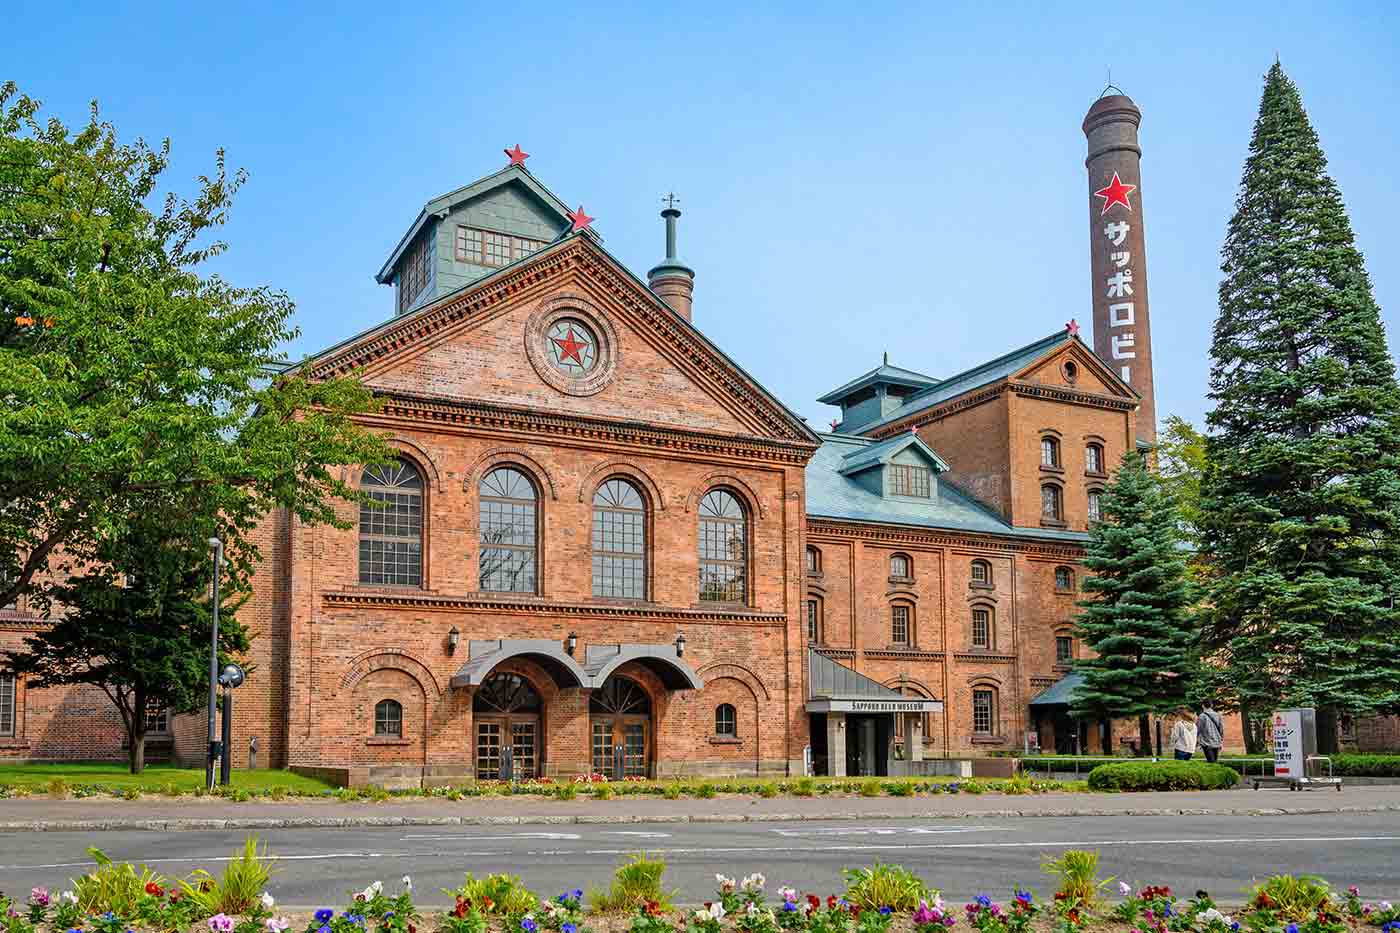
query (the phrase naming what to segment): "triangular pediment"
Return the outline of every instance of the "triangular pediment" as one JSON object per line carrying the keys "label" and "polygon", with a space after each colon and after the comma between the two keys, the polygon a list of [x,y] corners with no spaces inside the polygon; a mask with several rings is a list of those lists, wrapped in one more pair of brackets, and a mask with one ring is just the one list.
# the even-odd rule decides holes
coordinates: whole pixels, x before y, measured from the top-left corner
{"label": "triangular pediment", "polygon": [[[571,235],[522,261],[356,337],[301,364],[298,369],[316,379],[355,372],[379,393],[423,396],[548,411],[551,415],[618,420],[712,433],[816,444],[817,438],[805,424],[586,235]],[[571,372],[551,361],[552,337],[575,338],[551,327],[578,324],[578,338],[592,343],[597,354],[586,370]]]}
{"label": "triangular pediment", "polygon": [[1033,383],[1094,395],[1133,399],[1139,398],[1137,392],[1112,371],[1099,356],[1078,339],[1070,339],[1056,345],[1022,367],[1010,376],[1013,381]]}

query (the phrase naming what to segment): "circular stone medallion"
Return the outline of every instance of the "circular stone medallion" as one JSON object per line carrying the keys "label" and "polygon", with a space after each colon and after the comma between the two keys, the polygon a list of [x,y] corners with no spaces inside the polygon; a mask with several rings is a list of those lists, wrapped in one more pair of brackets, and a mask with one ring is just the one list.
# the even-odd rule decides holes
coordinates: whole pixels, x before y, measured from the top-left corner
{"label": "circular stone medallion", "polygon": [[608,316],[580,294],[564,293],[543,301],[530,316],[525,328],[525,351],[532,365],[543,381],[566,395],[585,396],[596,394],[608,385],[615,376],[618,352],[617,334]]}
{"label": "circular stone medallion", "polygon": [[580,321],[565,317],[555,321],[546,334],[546,354],[551,363],[562,372],[571,377],[583,376],[593,368],[597,355],[597,342],[591,330]]}

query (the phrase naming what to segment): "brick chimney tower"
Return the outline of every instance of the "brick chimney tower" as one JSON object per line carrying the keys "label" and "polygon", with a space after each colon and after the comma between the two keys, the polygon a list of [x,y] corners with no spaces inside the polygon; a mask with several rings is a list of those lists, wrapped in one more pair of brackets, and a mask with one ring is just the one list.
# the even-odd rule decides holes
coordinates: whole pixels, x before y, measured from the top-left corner
{"label": "brick chimney tower", "polygon": [[1094,348],[1096,353],[1143,397],[1137,423],[1138,440],[1155,444],[1156,423],[1140,166],[1141,151],[1137,137],[1142,113],[1130,98],[1111,85],[1090,108],[1082,124],[1087,143]]}
{"label": "brick chimney tower", "polygon": [[662,199],[668,205],[660,212],[666,226],[666,259],[648,272],[648,285],[659,296],[679,315],[691,321],[695,272],[677,257],[677,221],[682,212],[675,206],[679,201],[672,193]]}

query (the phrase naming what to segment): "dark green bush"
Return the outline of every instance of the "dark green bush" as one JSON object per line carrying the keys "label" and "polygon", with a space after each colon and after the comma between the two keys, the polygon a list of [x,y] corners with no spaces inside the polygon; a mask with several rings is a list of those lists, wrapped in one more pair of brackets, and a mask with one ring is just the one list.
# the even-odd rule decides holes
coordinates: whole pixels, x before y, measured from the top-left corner
{"label": "dark green bush", "polygon": [[1235,770],[1223,765],[1203,762],[1166,760],[1168,761],[1127,761],[1100,765],[1089,774],[1088,785],[1091,790],[1104,791],[1214,790],[1232,788],[1239,782],[1240,776]]}
{"label": "dark green bush", "polygon": [[[1400,777],[1400,755],[1392,754],[1339,754],[1332,756],[1333,773],[1338,776],[1391,777]],[[1325,773],[1325,764],[1321,764],[1323,770]]]}

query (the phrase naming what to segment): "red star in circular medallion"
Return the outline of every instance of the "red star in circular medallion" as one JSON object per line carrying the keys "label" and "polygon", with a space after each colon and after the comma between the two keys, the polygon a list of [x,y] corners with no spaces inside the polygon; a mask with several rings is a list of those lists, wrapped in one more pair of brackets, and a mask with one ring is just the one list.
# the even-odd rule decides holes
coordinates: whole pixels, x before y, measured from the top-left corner
{"label": "red star in circular medallion", "polygon": [[512,148],[503,150],[510,160],[510,166],[523,166],[525,161],[530,155],[523,151],[518,143]]}
{"label": "red star in circular medallion", "polygon": [[1121,182],[1118,172],[1114,172],[1112,179],[1109,185],[1094,192],[1094,196],[1105,200],[1101,212],[1102,217],[1107,211],[1116,204],[1121,204],[1129,211],[1133,210],[1128,196],[1136,189],[1137,185],[1128,185]]}
{"label": "red star in circular medallion", "polygon": [[589,346],[588,341],[581,341],[577,339],[572,325],[569,324],[565,339],[551,338],[554,344],[558,347],[560,360],[572,359],[580,366],[585,365],[579,351]]}
{"label": "red star in circular medallion", "polygon": [[595,218],[587,215],[581,205],[575,211],[565,215],[572,221],[572,232],[576,232],[587,228]]}

